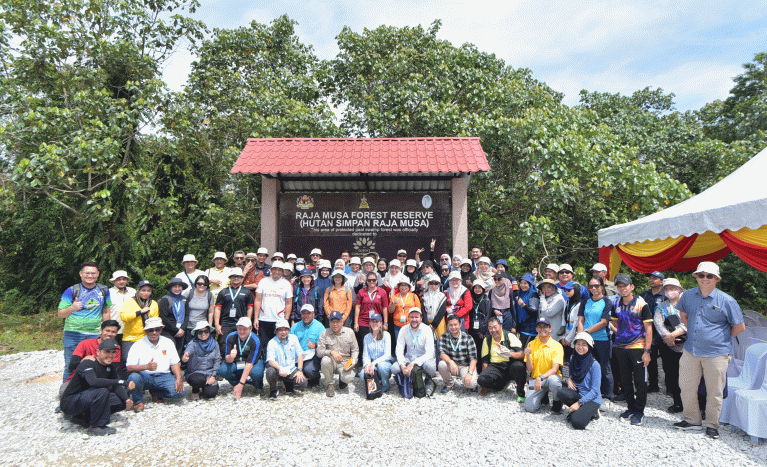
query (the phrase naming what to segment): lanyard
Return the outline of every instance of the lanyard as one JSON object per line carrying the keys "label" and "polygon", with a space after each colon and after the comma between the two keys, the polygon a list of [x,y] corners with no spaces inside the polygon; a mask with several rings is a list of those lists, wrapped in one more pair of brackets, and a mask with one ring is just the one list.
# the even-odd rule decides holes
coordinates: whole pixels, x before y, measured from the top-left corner
{"label": "lanyard", "polygon": [[371,294],[369,290],[367,292],[369,299],[371,303],[371,309],[377,294],[378,289],[376,287],[376,290]]}
{"label": "lanyard", "polygon": [[288,342],[287,342],[283,344],[281,340],[278,340],[278,343],[282,351],[284,359],[282,363],[281,361],[282,364],[287,365],[288,364],[287,359],[287,354],[285,348],[288,344]]}
{"label": "lanyard", "polygon": [[408,329],[410,333],[411,337],[411,341],[413,345],[413,346],[417,345],[417,340],[420,335],[421,331],[420,326],[418,332],[414,335],[413,336],[412,327],[409,327]]}
{"label": "lanyard", "polygon": [[456,340],[455,344],[453,344],[453,339],[451,335],[449,339],[451,346],[455,352],[458,352],[460,346],[461,336],[459,333],[459,337]]}
{"label": "lanyard", "polygon": [[240,339],[238,338],[239,357],[242,359],[243,357],[243,353],[249,350],[249,346],[247,344],[249,338],[246,338],[244,347],[240,342]]}
{"label": "lanyard", "polygon": [[238,287],[236,295],[234,292],[233,293],[231,286],[228,287],[233,304],[234,306],[234,302],[236,298],[239,294],[240,293],[243,286],[242,285]]}

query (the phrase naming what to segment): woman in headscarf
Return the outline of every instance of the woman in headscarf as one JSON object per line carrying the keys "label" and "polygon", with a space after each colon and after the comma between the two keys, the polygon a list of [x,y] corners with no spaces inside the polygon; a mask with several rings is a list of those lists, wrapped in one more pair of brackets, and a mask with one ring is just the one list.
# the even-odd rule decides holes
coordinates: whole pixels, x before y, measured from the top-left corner
{"label": "woman in headscarf", "polygon": [[461,271],[461,267],[463,259],[461,255],[456,254],[452,256],[451,267],[451,272],[454,271]]}
{"label": "woman in headscarf", "polygon": [[408,259],[405,265],[405,269],[403,273],[410,281],[415,291],[416,284],[419,278],[420,278],[420,274],[418,270],[418,263],[413,259]]}
{"label": "woman in headscarf", "polygon": [[471,320],[471,324],[468,331],[469,335],[473,338],[477,347],[481,352],[483,340],[488,333],[488,319],[492,313],[491,301],[486,292],[484,285],[484,281],[478,279],[473,282],[471,291],[472,309],[470,314]]}
{"label": "woman in headscarf", "polygon": [[446,330],[446,313],[447,299],[445,295],[441,290],[441,280],[435,276],[431,275],[428,282],[422,298],[422,310],[424,314],[424,323],[430,326],[435,333],[438,339]]}
{"label": "woman in headscarf", "polygon": [[654,324],[663,342],[659,349],[665,375],[665,384],[673,399],[673,405],[666,410],[670,413],[677,413],[682,412],[683,408],[679,383],[679,362],[681,358],[686,332],[686,327],[679,317],[679,311],[675,308],[684,291],[677,279],[673,278],[668,278],[663,281],[662,291],[667,299],[657,305],[654,312]]}
{"label": "woman in headscarf", "polygon": [[392,331],[392,345],[396,347],[396,342],[400,331],[403,327],[408,325],[408,315],[411,308],[421,308],[421,303],[417,295],[412,291],[412,287],[409,281],[405,276],[402,276],[396,288],[396,293],[393,295],[388,308],[389,315],[389,330]]}
{"label": "woman in headscarf", "polygon": [[449,276],[451,271],[451,265],[440,265],[439,277],[441,281],[441,289],[443,292],[447,290],[449,286],[448,281]]}
{"label": "woman in headscarf", "polygon": [[347,285],[347,277],[343,269],[335,269],[332,273],[331,278],[333,285],[325,290],[323,307],[329,317],[333,311],[340,311],[343,317],[342,321],[346,327],[352,328],[352,312],[355,296],[352,288]]}
{"label": "woman in headscarf", "polygon": [[467,289],[472,287],[473,282],[476,278],[472,271],[473,266],[471,260],[467,258],[463,260],[460,266],[460,274],[462,281],[462,285],[464,285]]}
{"label": "woman in headscarf", "polygon": [[181,279],[173,277],[167,286],[168,293],[158,301],[158,305],[160,317],[164,326],[162,334],[174,341],[178,354],[181,355],[186,339],[186,326],[188,319],[186,304],[187,298],[181,293],[188,287]]}
{"label": "woman in headscarf", "polygon": [[564,316],[567,305],[562,295],[557,288],[556,283],[553,279],[543,279],[537,286],[543,295],[541,298],[539,308],[539,316],[548,318],[551,323],[552,327],[551,337],[558,341],[565,335],[565,327]]}
{"label": "woman in headscarf", "polygon": [[219,388],[216,378],[221,362],[221,356],[217,342],[211,335],[213,328],[206,320],[198,322],[191,332],[193,338],[188,344],[182,357],[182,361],[186,363],[186,379],[192,388],[191,400],[198,400],[201,394],[204,399],[212,399],[217,395]]}
{"label": "woman in headscarf", "polygon": [[471,292],[468,288],[463,285],[460,273],[455,271],[450,273],[448,280],[449,287],[445,292],[447,303],[446,312],[448,316],[452,314],[456,315],[463,321],[464,329],[468,332],[470,328],[470,318],[469,314],[473,307]]}
{"label": "woman in headscarf", "polygon": [[401,271],[401,262],[396,259],[390,261],[388,272],[383,277],[382,283],[381,287],[389,294],[390,299],[393,297],[397,290],[398,284],[403,280],[407,280],[409,283],[409,279]]}
{"label": "woman in headscarf", "polygon": [[474,272],[475,278],[484,282],[484,288],[487,290],[493,287],[493,277],[495,273],[493,269],[491,260],[487,257],[482,256],[478,261],[478,265],[476,271]]}
{"label": "woman in headscarf", "polygon": [[144,327],[145,320],[151,317],[159,317],[159,310],[157,302],[151,299],[153,286],[149,281],[141,280],[137,287],[137,292],[135,296],[125,300],[120,312],[120,317],[124,324],[123,342],[121,346],[121,359],[123,364],[127,359],[128,351],[133,344],[145,336]]}
{"label": "woman in headscarf", "polygon": [[[325,292],[328,288],[332,286],[332,281],[330,277],[331,267],[329,262],[325,260],[321,260],[318,264],[319,269],[316,273],[314,284],[320,296],[320,299],[323,299]],[[328,314],[326,311],[326,316]]]}
{"label": "woman in headscarf", "polygon": [[585,428],[591,420],[599,418],[598,410],[602,402],[600,387],[601,381],[601,369],[593,354],[593,340],[590,334],[584,332],[576,334],[574,344],[574,352],[570,359],[568,385],[557,390],[557,399],[569,408],[566,420],[572,425],[574,429],[581,430]]}
{"label": "woman in headscarf", "polygon": [[388,271],[388,267],[386,259],[380,257],[377,261],[377,271],[380,277],[384,277]]}
{"label": "woman in headscarf", "polygon": [[573,281],[569,281],[560,287],[567,298],[567,304],[564,317],[565,321],[565,334],[560,342],[564,348],[565,356],[565,360],[568,360],[572,352],[571,344],[577,332],[578,316],[581,303],[581,287]]}
{"label": "woman in headscarf", "polygon": [[493,276],[493,286],[489,291],[490,307],[493,313],[500,321],[504,330],[515,332],[516,321],[512,307],[512,302],[514,294],[511,282],[499,272]]}
{"label": "woman in headscarf", "polygon": [[526,348],[528,342],[534,339],[537,335],[535,328],[538,317],[539,303],[540,301],[538,292],[535,285],[535,278],[533,274],[529,273],[525,273],[519,281],[520,290],[517,297],[516,310],[516,328],[520,335],[520,339],[523,348]]}

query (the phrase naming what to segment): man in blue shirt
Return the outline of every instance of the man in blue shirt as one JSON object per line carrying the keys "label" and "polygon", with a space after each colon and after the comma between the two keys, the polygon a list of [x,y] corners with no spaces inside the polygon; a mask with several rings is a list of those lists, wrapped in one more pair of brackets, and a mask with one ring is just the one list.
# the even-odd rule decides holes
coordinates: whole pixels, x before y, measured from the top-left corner
{"label": "man in blue shirt", "polygon": [[719,437],[718,429],[722,406],[723,392],[727,377],[726,372],[733,352],[732,338],[745,330],[741,308],[732,297],[716,288],[716,284],[721,280],[719,268],[714,262],[701,262],[694,274],[699,287],[686,291],[680,299],[677,305],[681,320],[687,327],[687,339],[680,362],[680,385],[682,396],[684,419],[673,426],[683,430],[699,430],[703,428],[697,401],[697,390],[701,377],[705,377],[707,397],[706,402],[706,435],[715,439]]}
{"label": "man in blue shirt", "polygon": [[310,304],[304,304],[301,309],[301,321],[296,322],[290,330],[290,334],[295,335],[298,339],[304,352],[304,361],[303,372],[307,379],[309,387],[313,387],[319,385],[320,379],[320,360],[316,354],[316,349],[321,333],[326,329],[320,322],[315,319],[315,312],[314,307]]}
{"label": "man in blue shirt", "polygon": [[276,323],[276,336],[268,342],[266,353],[266,377],[270,390],[270,399],[278,398],[277,380],[281,380],[285,386],[286,392],[293,393],[295,386],[304,387],[307,381],[303,371],[304,353],[297,337],[289,333],[290,327],[287,320],[282,319]]}

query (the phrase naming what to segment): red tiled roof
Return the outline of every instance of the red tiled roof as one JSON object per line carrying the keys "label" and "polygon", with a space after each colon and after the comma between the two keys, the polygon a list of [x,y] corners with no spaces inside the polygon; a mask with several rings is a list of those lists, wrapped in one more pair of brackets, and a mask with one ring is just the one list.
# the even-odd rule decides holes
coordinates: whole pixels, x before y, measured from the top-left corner
{"label": "red tiled roof", "polygon": [[410,173],[469,173],[491,170],[478,137],[453,137],[445,138],[329,139],[297,138],[290,139],[270,138],[250,138],[230,173],[284,174],[332,174],[367,173],[389,174]]}

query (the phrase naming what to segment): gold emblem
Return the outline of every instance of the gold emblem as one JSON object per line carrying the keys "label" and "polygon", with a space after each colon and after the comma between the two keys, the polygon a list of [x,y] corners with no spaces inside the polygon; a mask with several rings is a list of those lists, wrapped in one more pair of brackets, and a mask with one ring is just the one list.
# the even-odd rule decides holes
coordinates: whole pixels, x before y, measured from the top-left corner
{"label": "gold emblem", "polygon": [[308,195],[304,195],[298,198],[297,199],[297,207],[301,209],[309,209],[314,207],[314,205],[313,198]]}
{"label": "gold emblem", "polygon": [[370,207],[367,200],[365,196],[363,194],[360,204],[359,209],[369,209]]}

